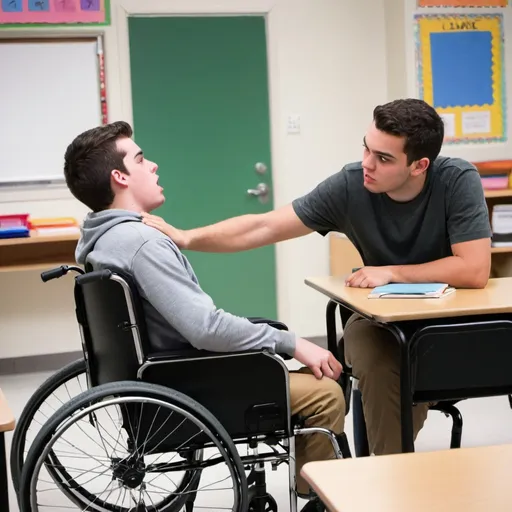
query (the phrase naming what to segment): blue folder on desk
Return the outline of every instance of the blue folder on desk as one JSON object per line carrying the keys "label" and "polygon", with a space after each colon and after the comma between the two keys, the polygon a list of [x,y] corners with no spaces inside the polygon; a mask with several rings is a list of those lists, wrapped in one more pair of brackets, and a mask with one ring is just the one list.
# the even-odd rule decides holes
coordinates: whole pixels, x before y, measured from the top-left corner
{"label": "blue folder on desk", "polygon": [[0,228],[0,239],[28,237],[30,233],[29,228],[22,226],[17,227]]}
{"label": "blue folder on desk", "polygon": [[448,295],[456,290],[445,283],[393,283],[386,285],[377,287],[372,290],[368,296],[368,298],[439,298]]}

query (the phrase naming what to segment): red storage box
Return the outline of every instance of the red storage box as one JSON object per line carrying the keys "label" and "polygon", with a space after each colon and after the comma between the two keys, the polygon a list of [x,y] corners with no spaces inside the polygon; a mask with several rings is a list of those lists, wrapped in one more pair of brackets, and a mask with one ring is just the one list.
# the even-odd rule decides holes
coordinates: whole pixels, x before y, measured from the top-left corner
{"label": "red storage box", "polygon": [[8,228],[23,227],[29,228],[29,214],[13,214],[9,215],[0,215],[0,228],[4,229]]}

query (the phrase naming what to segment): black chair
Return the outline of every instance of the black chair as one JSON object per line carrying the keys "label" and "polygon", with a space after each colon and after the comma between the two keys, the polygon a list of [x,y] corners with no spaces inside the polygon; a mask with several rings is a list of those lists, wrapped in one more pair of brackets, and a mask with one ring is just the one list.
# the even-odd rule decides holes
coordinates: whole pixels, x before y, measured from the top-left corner
{"label": "black chair", "polygon": [[[23,466],[19,494],[21,511],[28,512],[37,498],[38,486],[53,480],[59,495],[78,506],[93,510],[110,510],[120,492],[107,499],[106,492],[98,494],[75,475],[78,457],[69,464],[71,442],[64,435],[77,431],[76,437],[86,436],[76,451],[83,456],[92,439],[100,438],[90,449],[105,448],[106,454],[92,457],[94,461],[103,461],[108,479],[131,492],[131,501],[119,509],[128,512],[165,512],[185,507],[189,512],[204,496],[209,504],[214,490],[211,483],[202,484],[208,468],[225,465],[232,484],[232,510],[277,511],[277,505],[266,489],[264,463],[269,461],[274,469],[283,462],[289,464],[291,512],[296,512],[294,439],[296,435],[321,434],[329,437],[337,457],[350,456],[346,438],[320,428],[302,428],[290,414],[288,372],[281,358],[263,351],[222,354],[192,349],[177,352],[151,353],[141,301],[135,286],[128,277],[109,270],[81,274],[75,278],[75,298],[77,319],[81,333],[89,389],[65,404],[46,422],[33,442]],[[147,487],[160,475],[172,481],[174,490],[160,484],[157,490],[168,489],[158,499],[150,496]],[[75,267],[62,267],[44,275],[44,279],[59,277]],[[286,325],[254,317],[253,322],[267,322],[279,329],[286,329]],[[241,456],[238,447],[244,444],[250,453]],[[112,424],[120,432],[106,433]],[[122,444],[122,450],[113,449],[116,443]],[[41,489],[45,497],[49,498],[48,489]]]}

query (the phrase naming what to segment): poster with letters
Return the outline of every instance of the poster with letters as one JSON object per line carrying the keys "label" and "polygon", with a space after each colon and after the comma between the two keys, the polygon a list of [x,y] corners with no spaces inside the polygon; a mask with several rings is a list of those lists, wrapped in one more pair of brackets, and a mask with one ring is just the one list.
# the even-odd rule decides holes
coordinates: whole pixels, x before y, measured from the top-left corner
{"label": "poster with letters", "polygon": [[486,7],[506,7],[508,3],[508,0],[418,0],[418,7]]}
{"label": "poster with letters", "polygon": [[86,25],[105,25],[110,23],[110,0],[0,0],[0,29],[9,26],[59,25],[77,24]]}

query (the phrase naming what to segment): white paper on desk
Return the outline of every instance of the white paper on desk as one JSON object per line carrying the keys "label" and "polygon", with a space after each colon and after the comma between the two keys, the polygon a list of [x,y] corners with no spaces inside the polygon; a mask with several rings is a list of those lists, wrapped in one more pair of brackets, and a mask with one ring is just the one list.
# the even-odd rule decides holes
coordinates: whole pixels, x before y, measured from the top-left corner
{"label": "white paper on desk", "polygon": [[480,111],[476,112],[462,112],[462,133],[466,135],[468,134],[487,133],[491,132],[491,111]]}
{"label": "white paper on desk", "polygon": [[443,113],[439,115],[443,119],[444,125],[444,127],[445,137],[450,138],[454,138],[456,133],[455,128],[455,114],[447,113]]}

